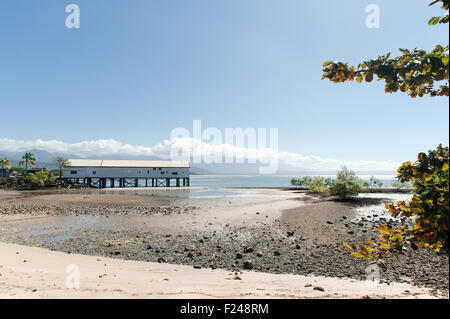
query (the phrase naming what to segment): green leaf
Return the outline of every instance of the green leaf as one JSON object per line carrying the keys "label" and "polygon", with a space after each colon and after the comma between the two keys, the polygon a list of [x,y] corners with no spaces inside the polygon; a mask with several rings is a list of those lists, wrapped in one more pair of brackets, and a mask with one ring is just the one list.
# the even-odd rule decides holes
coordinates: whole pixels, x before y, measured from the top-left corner
{"label": "green leaf", "polygon": [[430,25],[435,25],[439,22],[440,18],[441,17],[434,17],[430,19],[428,23]]}

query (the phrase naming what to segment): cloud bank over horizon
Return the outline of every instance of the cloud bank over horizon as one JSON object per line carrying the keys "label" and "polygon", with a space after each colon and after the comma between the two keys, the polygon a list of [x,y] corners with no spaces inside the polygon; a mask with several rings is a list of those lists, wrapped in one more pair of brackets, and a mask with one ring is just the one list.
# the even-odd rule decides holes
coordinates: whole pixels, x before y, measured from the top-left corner
{"label": "cloud bank over horizon", "polygon": [[39,139],[27,141],[4,138],[0,138],[0,152],[25,152],[33,149],[66,155],[70,155],[83,158],[96,157],[109,157],[122,156],[158,158],[164,160],[181,160],[170,156],[174,150],[190,154],[188,161],[202,153],[203,157],[202,163],[213,163],[214,159],[219,159],[225,154],[233,154],[235,164],[244,163],[252,163],[252,159],[256,158],[258,163],[267,163],[274,160],[278,161],[278,167],[285,169],[294,169],[325,171],[334,171],[344,165],[353,170],[360,171],[388,171],[395,172],[401,163],[389,160],[383,161],[360,160],[356,161],[342,161],[337,159],[279,151],[274,149],[248,149],[228,144],[209,144],[193,138],[174,138],[170,140],[165,140],[153,146],[145,146],[126,144],[113,139],[102,139],[72,143],[55,140],[43,140]]}

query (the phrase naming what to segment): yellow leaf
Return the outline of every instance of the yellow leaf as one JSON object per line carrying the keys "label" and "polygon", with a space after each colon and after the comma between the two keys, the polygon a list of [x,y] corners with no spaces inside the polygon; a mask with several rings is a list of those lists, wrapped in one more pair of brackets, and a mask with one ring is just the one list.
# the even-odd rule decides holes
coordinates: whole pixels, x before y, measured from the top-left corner
{"label": "yellow leaf", "polygon": [[386,249],[391,249],[392,246],[390,244],[386,244],[384,243],[380,245],[382,246],[381,247],[385,248]]}
{"label": "yellow leaf", "polygon": [[381,234],[383,234],[388,235],[392,233],[392,229],[386,226],[380,226],[378,229]]}
{"label": "yellow leaf", "polygon": [[398,234],[396,234],[392,236],[389,239],[389,240],[394,241],[399,241],[399,242],[403,241],[403,239],[402,235]]}
{"label": "yellow leaf", "polygon": [[365,256],[361,254],[356,252],[352,252],[352,254],[354,257],[361,258],[365,258]]}
{"label": "yellow leaf", "polygon": [[353,248],[349,245],[347,243],[343,243],[343,246],[350,250],[353,250]]}

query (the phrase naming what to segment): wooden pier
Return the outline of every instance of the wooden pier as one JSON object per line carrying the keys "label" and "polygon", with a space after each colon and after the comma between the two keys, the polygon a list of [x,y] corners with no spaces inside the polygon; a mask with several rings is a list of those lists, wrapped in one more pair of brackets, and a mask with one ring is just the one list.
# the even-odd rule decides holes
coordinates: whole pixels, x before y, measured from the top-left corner
{"label": "wooden pier", "polygon": [[126,188],[149,187],[190,187],[190,178],[147,178],[143,179],[135,178],[63,178],[63,182],[66,184],[74,184],[83,185],[94,188]]}
{"label": "wooden pier", "polygon": [[190,187],[190,179],[189,170],[190,166],[188,162],[158,161],[109,160],[94,160],[74,159],[68,160],[70,164],[63,171],[63,182],[67,184],[72,184],[85,185],[89,187],[102,189],[103,188],[169,187]]}

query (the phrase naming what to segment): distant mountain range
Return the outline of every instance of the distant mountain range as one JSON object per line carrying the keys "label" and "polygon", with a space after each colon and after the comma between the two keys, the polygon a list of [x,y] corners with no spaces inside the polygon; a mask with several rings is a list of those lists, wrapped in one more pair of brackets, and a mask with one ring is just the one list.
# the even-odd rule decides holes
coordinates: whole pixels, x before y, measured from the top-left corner
{"label": "distant mountain range", "polygon": [[[260,164],[239,163],[227,164],[191,164],[191,173],[205,175],[211,174],[230,175],[255,175],[259,174]],[[28,151],[33,153],[36,160],[36,167],[44,167],[48,169],[53,169],[57,168],[54,159],[60,156],[66,158],[83,158],[72,154],[54,153],[39,149],[32,149]],[[280,165],[277,172],[277,175],[291,175],[295,176],[308,175],[334,175],[337,171],[319,171],[308,169],[299,169],[284,165],[285,166]],[[118,160],[122,159],[135,160],[163,160],[159,157],[137,156],[114,155],[105,157],[99,156],[93,156],[88,158],[95,159],[114,159]],[[6,157],[11,161],[13,166],[16,166],[23,156],[24,152],[10,152],[0,151],[0,158]],[[392,175],[396,172],[388,171],[358,171],[357,173],[361,175]]]}

